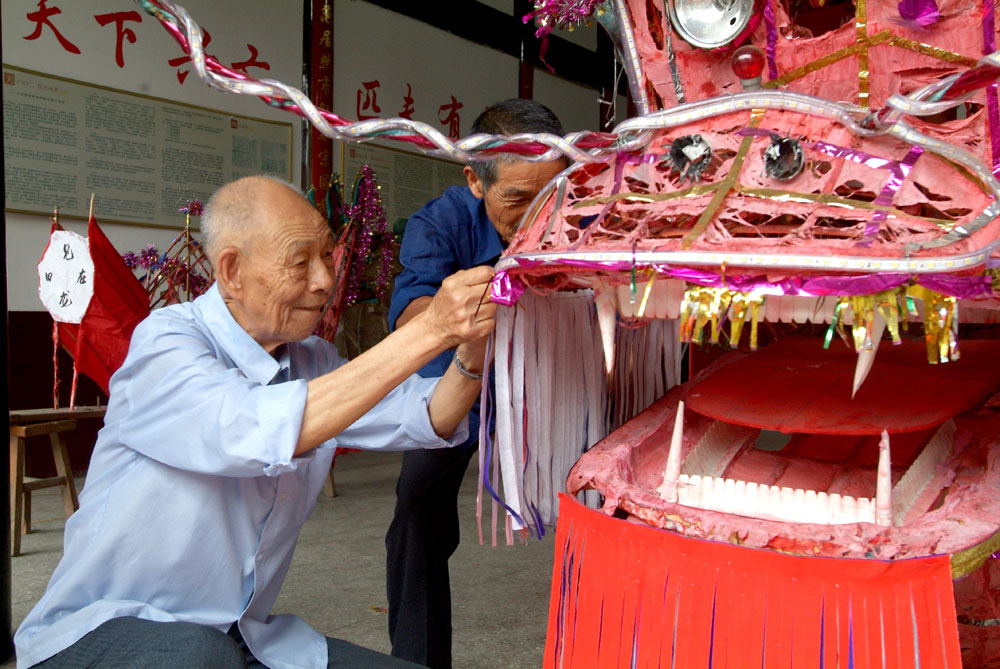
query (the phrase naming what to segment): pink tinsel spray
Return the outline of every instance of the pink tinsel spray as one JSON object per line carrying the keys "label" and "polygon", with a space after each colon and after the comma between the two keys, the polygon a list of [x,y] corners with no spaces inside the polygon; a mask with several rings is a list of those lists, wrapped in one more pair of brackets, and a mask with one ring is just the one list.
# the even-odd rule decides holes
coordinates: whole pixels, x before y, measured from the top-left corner
{"label": "pink tinsel spray", "polygon": [[556,25],[561,27],[582,24],[591,18],[603,0],[535,0],[535,10],[522,17],[525,24],[533,19],[537,24],[536,37],[541,38],[547,35]]}
{"label": "pink tinsel spray", "polygon": [[354,204],[345,207],[345,212],[352,225],[358,226],[357,239],[350,265],[345,299],[347,304],[353,304],[358,301],[365,267],[372,259],[370,255],[377,239],[385,240],[381,245],[378,276],[373,291],[378,297],[383,297],[389,284],[392,267],[393,244],[384,239],[387,233],[387,222],[374,172],[366,163],[360,170]]}

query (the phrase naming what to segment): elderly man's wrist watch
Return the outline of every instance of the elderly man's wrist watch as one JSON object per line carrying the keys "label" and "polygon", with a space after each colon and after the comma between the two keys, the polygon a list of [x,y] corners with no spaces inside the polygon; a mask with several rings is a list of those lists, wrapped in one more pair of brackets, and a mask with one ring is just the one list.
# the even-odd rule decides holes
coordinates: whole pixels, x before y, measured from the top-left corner
{"label": "elderly man's wrist watch", "polygon": [[457,351],[456,351],[453,357],[453,362],[459,373],[468,378],[474,380],[480,381],[484,378],[482,373],[475,373],[467,369],[462,363]]}

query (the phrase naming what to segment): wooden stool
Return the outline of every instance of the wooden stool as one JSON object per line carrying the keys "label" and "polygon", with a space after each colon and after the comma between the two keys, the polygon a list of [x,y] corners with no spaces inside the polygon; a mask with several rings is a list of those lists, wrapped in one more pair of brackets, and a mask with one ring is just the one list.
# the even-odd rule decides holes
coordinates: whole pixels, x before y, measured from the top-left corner
{"label": "wooden stool", "polygon": [[[21,535],[30,533],[31,501],[31,491],[61,485],[66,516],[69,517],[79,506],[68,454],[60,433],[75,430],[76,420],[58,420],[10,426],[10,469],[12,556],[18,556],[20,552]],[[58,476],[49,478],[39,479],[24,476],[25,466],[25,441],[28,437],[39,436],[48,434]]]}
{"label": "wooden stool", "polygon": [[324,484],[323,493],[328,497],[334,497],[338,496],[335,483],[333,466],[331,469]]}

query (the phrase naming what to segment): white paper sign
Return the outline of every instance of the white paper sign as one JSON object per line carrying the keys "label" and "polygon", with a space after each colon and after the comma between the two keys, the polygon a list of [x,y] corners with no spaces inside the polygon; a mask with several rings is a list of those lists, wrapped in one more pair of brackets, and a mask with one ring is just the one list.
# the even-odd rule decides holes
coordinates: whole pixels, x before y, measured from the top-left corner
{"label": "white paper sign", "polygon": [[51,234],[49,243],[38,265],[39,285],[39,297],[55,321],[70,323],[80,323],[86,311],[93,294],[94,266],[89,249],[89,240],[77,233],[56,230]]}

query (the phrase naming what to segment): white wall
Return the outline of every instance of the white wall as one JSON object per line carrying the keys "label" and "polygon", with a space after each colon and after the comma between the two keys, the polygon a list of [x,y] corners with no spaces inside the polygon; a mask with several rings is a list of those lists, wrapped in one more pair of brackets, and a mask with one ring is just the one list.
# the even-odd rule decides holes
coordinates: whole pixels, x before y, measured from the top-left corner
{"label": "white wall", "polygon": [[[334,0],[334,111],[344,118],[356,120],[358,91],[366,81],[380,81],[377,97],[383,119],[398,115],[409,83],[414,101],[414,118],[448,132],[441,123],[440,106],[450,103],[453,95],[463,106],[460,112],[460,136],[468,136],[473,119],[491,102],[517,96],[518,60],[360,0]],[[37,40],[25,40],[37,27],[26,15],[38,11],[38,0],[2,0],[3,62],[35,71],[249,116],[294,123],[293,153],[294,181],[300,180],[300,124],[293,115],[270,108],[254,98],[224,94],[208,88],[192,74],[181,85],[167,60],[181,55],[180,49],[159,23],[128,0],[107,0],[97,3],[74,0],[48,0],[47,7],[62,10],[48,19],[82,51],[79,55],[64,52],[47,26]],[[250,69],[251,76],[274,78],[301,88],[302,3],[297,0],[184,0],[180,2],[212,36],[207,51],[226,64],[249,58],[248,43],[256,46],[271,70]],[[8,301],[10,311],[42,310],[37,294],[36,264],[48,239],[48,217],[6,213]],[[598,93],[536,69],[534,96],[559,114],[567,130],[598,129]],[[104,223],[102,227],[120,251],[140,249],[151,243],[165,251],[177,231]],[[115,63],[116,25],[100,26],[93,15],[138,10],[143,21],[124,24],[136,35],[136,43],[123,42],[124,68]],[[510,13],[511,0],[487,0],[486,4]],[[592,43],[592,29],[572,35],[573,41]],[[63,219],[65,228],[84,233],[85,223]],[[391,142],[392,147],[407,149],[407,145]]]}
{"label": "white wall", "polygon": [[[2,0],[3,63],[48,74],[253,117],[294,122],[292,162],[295,182],[300,178],[300,123],[287,113],[271,108],[254,98],[221,94],[207,87],[192,73],[180,84],[177,69],[188,70],[190,66],[172,67],[166,61],[183,55],[178,45],[156,20],[128,0],[106,0],[100,3],[71,0],[48,0],[47,7],[62,11],[47,18],[81,52],[77,55],[62,49],[54,33],[46,25],[37,39],[27,40],[37,26],[26,14],[38,11],[38,0]],[[270,70],[249,68],[251,75],[275,77],[299,87],[301,79],[302,23],[302,3],[265,0],[182,0],[182,4],[211,36],[207,51],[225,64],[249,59],[248,43],[258,48],[258,60],[269,64]],[[10,311],[35,311],[43,308],[37,296],[36,264],[46,244],[49,230],[49,217],[6,213],[8,305]],[[100,225],[120,251],[140,249],[151,243],[165,251],[178,231],[107,223]],[[136,42],[122,41],[123,68],[116,64],[117,31],[114,22],[103,28],[93,16],[108,13],[138,11],[142,22],[127,21],[122,25],[134,33]],[[61,218],[61,223],[68,229],[85,234],[85,222]],[[94,212],[100,223],[100,211]]]}
{"label": "white wall", "polygon": [[[452,34],[371,4],[354,0],[335,0],[334,104],[337,114],[355,120],[359,112],[388,118],[398,115],[403,108],[403,99],[409,90],[414,109],[412,119],[426,123],[447,134],[448,128],[441,123],[439,106],[451,103],[452,96],[464,106],[460,111],[460,136],[471,134],[471,125],[480,112],[493,102],[518,96],[518,59],[504,53],[476,45]],[[599,93],[537,68],[534,75],[534,98],[548,106],[560,117],[567,132],[586,129],[596,130],[599,122]],[[561,29],[557,34],[592,49],[596,47],[596,26],[579,28],[572,33]],[[367,93],[363,82],[379,82],[375,97],[382,113],[359,109],[359,91],[363,106]],[[513,3],[509,0],[490,0],[486,4],[507,13],[512,11]],[[406,143],[375,141],[397,149],[412,150]]]}
{"label": "white wall", "polygon": [[548,73],[540,69],[536,69],[534,74],[533,91],[533,98],[550,108],[561,120],[567,133],[580,130],[598,130],[599,121],[600,93],[596,90],[587,88]]}
{"label": "white wall", "polygon": [[[378,81],[377,100],[382,112],[373,115],[388,119],[399,115],[409,83],[414,110],[413,120],[424,122],[447,134],[449,129],[441,123],[440,106],[450,104],[453,97],[464,106],[458,111],[460,119],[460,137],[470,134],[471,125],[480,112],[494,101],[518,96],[518,61],[509,55],[476,45],[452,34],[371,4],[354,0],[338,0],[335,4],[334,103],[337,113],[347,118],[357,119],[358,90],[363,90],[363,82]],[[393,141],[392,146],[405,149],[405,144]],[[361,112],[371,115],[370,109]]]}

